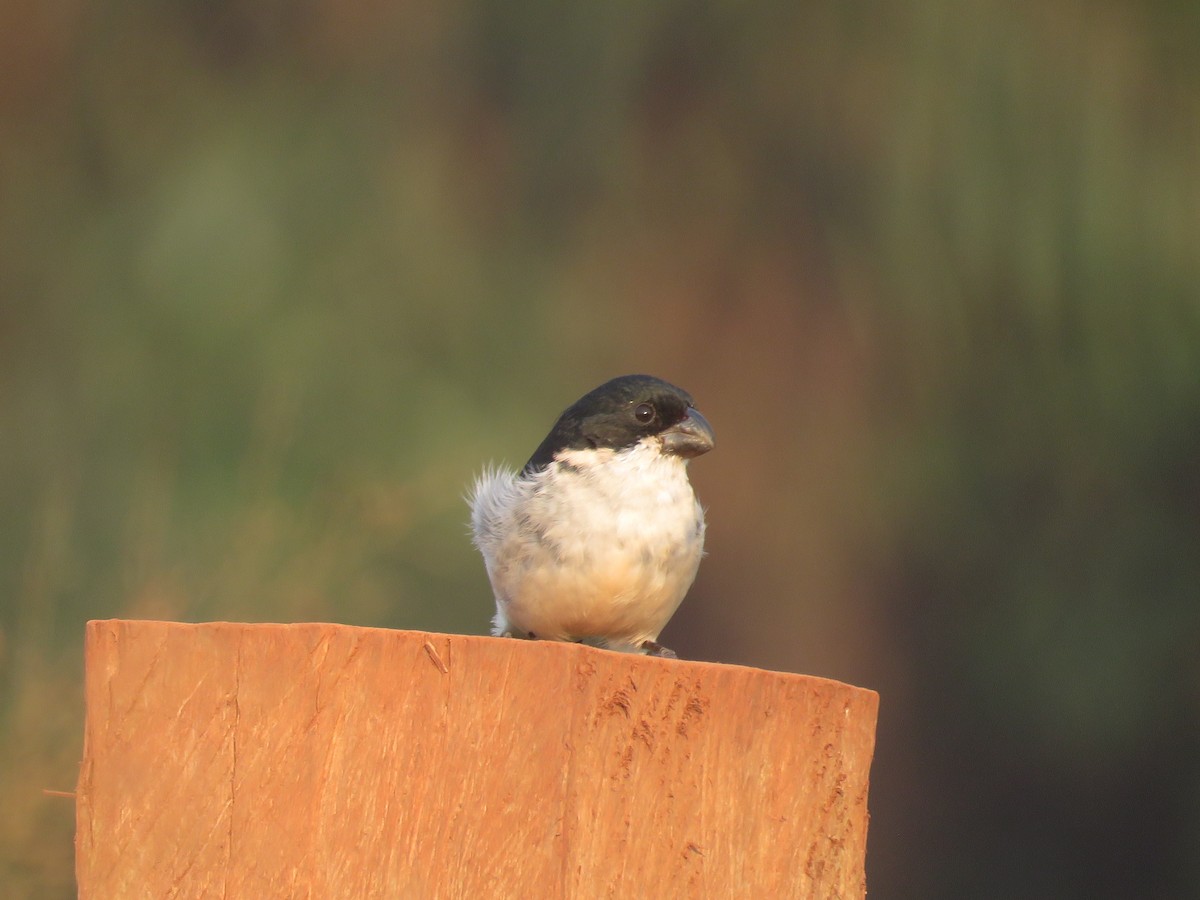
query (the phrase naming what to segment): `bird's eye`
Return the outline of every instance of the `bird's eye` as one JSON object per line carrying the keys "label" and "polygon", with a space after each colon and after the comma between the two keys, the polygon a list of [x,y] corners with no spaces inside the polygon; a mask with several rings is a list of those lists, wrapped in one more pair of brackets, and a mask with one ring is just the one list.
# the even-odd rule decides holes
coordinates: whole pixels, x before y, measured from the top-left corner
{"label": "bird's eye", "polygon": [[654,407],[648,403],[641,403],[634,409],[634,414],[637,421],[643,424],[651,422],[655,417],[656,413]]}

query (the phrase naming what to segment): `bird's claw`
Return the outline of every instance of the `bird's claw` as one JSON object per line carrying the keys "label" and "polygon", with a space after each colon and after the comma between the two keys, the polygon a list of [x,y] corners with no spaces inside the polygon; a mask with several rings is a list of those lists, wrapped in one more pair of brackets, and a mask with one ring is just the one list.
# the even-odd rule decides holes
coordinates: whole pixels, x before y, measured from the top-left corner
{"label": "bird's claw", "polygon": [[654,641],[645,641],[639,646],[649,656],[670,659],[678,659],[677,654],[672,650],[659,644]]}

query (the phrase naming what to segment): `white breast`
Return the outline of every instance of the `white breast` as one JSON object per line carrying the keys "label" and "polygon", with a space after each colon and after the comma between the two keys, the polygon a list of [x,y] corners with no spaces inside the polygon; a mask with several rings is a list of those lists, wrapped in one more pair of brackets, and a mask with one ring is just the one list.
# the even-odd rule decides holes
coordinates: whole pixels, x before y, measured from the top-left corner
{"label": "white breast", "polygon": [[692,584],[703,552],[704,518],[681,459],[660,453],[657,442],[648,440],[627,450],[568,451],[544,471],[525,478],[492,469],[479,478],[471,499],[474,540],[483,555],[497,600],[496,633],[528,634],[554,640],[593,640],[609,645],[636,645],[656,639]]}

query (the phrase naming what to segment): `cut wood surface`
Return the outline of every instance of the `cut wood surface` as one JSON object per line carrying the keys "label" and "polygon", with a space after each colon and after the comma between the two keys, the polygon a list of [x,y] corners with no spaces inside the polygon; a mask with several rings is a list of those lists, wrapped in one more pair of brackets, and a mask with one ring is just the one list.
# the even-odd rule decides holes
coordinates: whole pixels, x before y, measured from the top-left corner
{"label": "cut wood surface", "polygon": [[119,620],[89,622],[86,640],[86,730],[77,801],[77,874],[80,897],[389,898],[863,897],[868,782],[878,701],[875,692],[817,678],[733,666],[626,655],[577,645],[314,624],[283,625],[193,624]]}

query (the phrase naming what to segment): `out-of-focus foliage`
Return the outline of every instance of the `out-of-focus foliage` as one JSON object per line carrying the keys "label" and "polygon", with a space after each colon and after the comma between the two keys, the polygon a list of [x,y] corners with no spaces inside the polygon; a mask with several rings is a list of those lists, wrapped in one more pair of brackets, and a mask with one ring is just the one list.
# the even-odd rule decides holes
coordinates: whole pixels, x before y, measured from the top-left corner
{"label": "out-of-focus foliage", "polygon": [[692,466],[710,513],[709,559],[666,640],[684,655],[829,675],[879,689],[882,699],[868,878],[877,897],[1173,897],[1200,894],[1200,15],[1190,3],[691,3],[220,2],[7,4],[0,14],[0,793],[0,884],[6,897],[71,896],[72,806],[40,789],[71,789],[80,752],[82,623],[98,617],[307,621],[483,632],[491,607],[485,576],[465,537],[463,488],[487,459],[521,463],[561,408],[600,380],[623,371],[650,371],[687,386],[718,430],[718,450]]}

